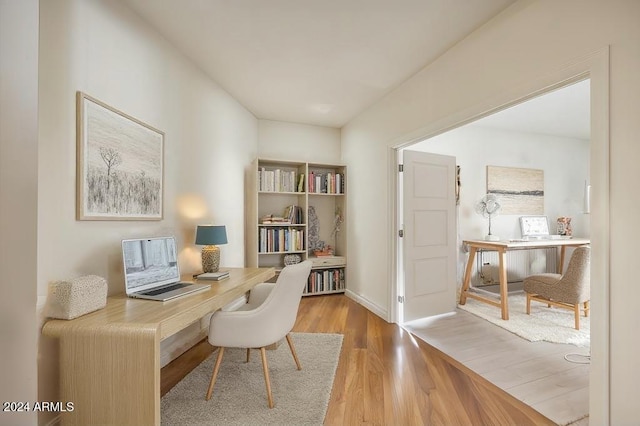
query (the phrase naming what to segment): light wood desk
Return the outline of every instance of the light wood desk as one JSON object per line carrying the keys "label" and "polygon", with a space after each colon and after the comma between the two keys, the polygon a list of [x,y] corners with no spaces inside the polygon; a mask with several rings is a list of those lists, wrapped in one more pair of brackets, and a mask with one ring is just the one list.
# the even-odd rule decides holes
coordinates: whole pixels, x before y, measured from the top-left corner
{"label": "light wood desk", "polygon": [[[570,239],[553,239],[522,241],[496,241],[474,240],[464,240],[463,244],[469,248],[469,257],[467,263],[463,284],[460,296],[460,304],[465,305],[467,297],[469,297],[501,308],[501,316],[503,320],[509,320],[506,261],[506,252],[510,250],[515,250],[560,247],[560,254],[557,269],[558,273],[562,273],[565,257],[565,251],[566,247],[575,247],[590,244],[590,240],[581,238],[574,238]],[[470,281],[476,254],[478,250],[498,251],[499,263],[500,299],[497,301],[470,291]]]}
{"label": "light wood desk", "polygon": [[203,281],[211,284],[212,289],[165,302],[160,302],[129,298],[124,295],[109,297],[105,308],[70,321],[60,320],[50,320],[43,326],[43,334],[59,338],[61,401],[74,402],[74,411],[62,413],[62,424],[92,425],[96,424],[131,425],[160,425],[160,342],[197,321],[209,313],[219,309],[240,297],[259,283],[267,281],[275,275],[274,268],[230,268],[230,278],[222,281]]}

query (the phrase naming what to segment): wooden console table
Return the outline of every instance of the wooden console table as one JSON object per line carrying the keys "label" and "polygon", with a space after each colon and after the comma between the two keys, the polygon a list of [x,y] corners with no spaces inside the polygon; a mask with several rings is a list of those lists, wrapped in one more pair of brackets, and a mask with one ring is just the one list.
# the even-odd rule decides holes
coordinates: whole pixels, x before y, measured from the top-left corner
{"label": "wooden console table", "polygon": [[91,425],[160,425],[160,342],[210,313],[219,309],[240,297],[259,283],[267,281],[275,275],[274,268],[230,268],[230,278],[220,281],[204,281],[211,284],[211,289],[165,302],[160,302],[129,298],[124,295],[109,297],[105,308],[72,320],[50,320],[43,326],[43,335],[59,338],[61,401],[74,402],[74,411],[62,413],[62,424]]}
{"label": "wooden console table", "polygon": [[[590,240],[581,238],[573,238],[571,239],[552,239],[521,241],[496,241],[474,240],[464,240],[463,245],[469,246],[469,254],[459,304],[464,305],[468,296],[469,297],[501,308],[501,316],[503,320],[509,320],[506,261],[506,252],[510,250],[516,250],[560,247],[560,256],[558,260],[557,272],[561,274],[564,263],[566,247],[575,247],[590,244]],[[477,250],[497,251],[499,259],[499,267],[500,297],[499,301],[470,292],[470,281]]]}

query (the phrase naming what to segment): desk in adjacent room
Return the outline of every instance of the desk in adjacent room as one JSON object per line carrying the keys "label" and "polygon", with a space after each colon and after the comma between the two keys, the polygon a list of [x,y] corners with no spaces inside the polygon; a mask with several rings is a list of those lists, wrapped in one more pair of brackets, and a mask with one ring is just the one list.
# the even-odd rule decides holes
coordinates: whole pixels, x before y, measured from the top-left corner
{"label": "desk in adjacent room", "polygon": [[[465,305],[467,297],[469,297],[501,308],[502,320],[509,320],[508,308],[506,258],[506,251],[515,250],[560,247],[557,271],[561,274],[564,263],[566,247],[575,247],[590,244],[590,240],[582,238],[572,238],[570,239],[545,239],[525,241],[496,241],[474,240],[464,240],[463,244],[469,248],[469,256],[460,297],[460,304]],[[494,300],[469,291],[470,289],[470,281],[476,254],[478,250],[498,251],[499,263],[500,301]]]}
{"label": "desk in adjacent room", "polygon": [[59,338],[60,356],[60,400],[74,403],[74,411],[62,413],[62,423],[82,425],[104,424],[123,425],[127,424],[144,425],[160,425],[160,342],[197,321],[209,313],[217,310],[237,299],[258,284],[267,281],[275,275],[274,268],[230,268],[230,278],[220,281],[205,281],[211,283],[211,289],[165,302],[160,302],[129,298],[124,295],[109,297],[105,308],[69,321],[61,320],[50,320],[43,326],[43,335]]}

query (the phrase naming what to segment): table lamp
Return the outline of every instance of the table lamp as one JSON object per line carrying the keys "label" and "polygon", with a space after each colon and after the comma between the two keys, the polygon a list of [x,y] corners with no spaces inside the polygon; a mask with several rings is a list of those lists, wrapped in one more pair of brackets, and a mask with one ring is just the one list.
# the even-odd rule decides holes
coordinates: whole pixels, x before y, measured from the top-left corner
{"label": "table lamp", "polygon": [[220,261],[220,251],[217,245],[228,243],[225,226],[203,225],[198,225],[197,227],[195,243],[197,245],[203,245],[202,254],[202,262],[203,272],[207,273],[212,272],[218,272]]}

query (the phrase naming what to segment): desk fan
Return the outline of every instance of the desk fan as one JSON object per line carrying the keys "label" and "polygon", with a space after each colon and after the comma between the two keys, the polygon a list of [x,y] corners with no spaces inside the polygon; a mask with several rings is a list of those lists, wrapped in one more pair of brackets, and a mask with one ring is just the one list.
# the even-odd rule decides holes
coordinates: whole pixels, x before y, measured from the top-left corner
{"label": "desk fan", "polygon": [[490,241],[499,241],[499,237],[491,234],[491,221],[492,217],[498,215],[501,205],[497,196],[493,194],[486,194],[475,206],[475,211],[479,214],[488,219],[488,233],[485,237],[485,240]]}

